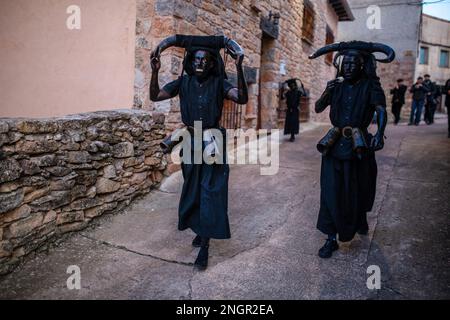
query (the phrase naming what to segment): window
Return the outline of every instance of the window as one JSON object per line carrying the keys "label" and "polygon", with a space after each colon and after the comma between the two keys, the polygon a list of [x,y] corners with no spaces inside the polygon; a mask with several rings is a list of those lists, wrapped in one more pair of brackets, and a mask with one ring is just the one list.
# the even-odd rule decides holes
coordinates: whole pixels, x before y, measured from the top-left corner
{"label": "window", "polygon": [[304,5],[303,15],[302,36],[303,39],[312,44],[314,39],[314,30],[315,14],[314,9],[312,3],[306,0],[305,0]]}
{"label": "window", "polygon": [[[326,30],[326,45],[333,43],[334,43],[335,40],[334,35],[331,29],[327,25]],[[326,55],[325,60],[328,64],[332,64],[333,60],[333,52],[331,52]]]}
{"label": "window", "polygon": [[428,64],[428,48],[426,47],[420,47],[419,59],[419,63],[422,64]]}
{"label": "window", "polygon": [[449,51],[445,50],[441,50],[440,55],[439,63],[439,67],[448,68],[449,66]]}

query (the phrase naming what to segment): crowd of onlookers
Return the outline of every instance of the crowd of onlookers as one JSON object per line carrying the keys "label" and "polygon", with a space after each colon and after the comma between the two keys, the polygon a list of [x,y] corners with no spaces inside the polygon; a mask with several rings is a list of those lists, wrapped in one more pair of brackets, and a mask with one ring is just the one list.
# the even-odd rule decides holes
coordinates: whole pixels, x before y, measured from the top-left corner
{"label": "crowd of onlookers", "polygon": [[[445,106],[447,107],[448,123],[449,127],[448,136],[450,139],[450,116],[449,112],[450,108],[450,79],[447,80],[444,86],[440,86],[431,80],[430,75],[426,74],[424,78],[418,77],[416,81],[409,89],[409,91],[412,95],[412,102],[410,115],[408,125],[419,125],[423,113],[424,120],[427,125],[430,125],[434,123],[434,116],[443,94],[445,97]],[[397,84],[390,92],[392,96],[392,112],[394,116],[394,124],[398,124],[400,120],[401,107],[405,104],[405,95],[408,90],[407,86],[403,84],[403,79],[398,79]]]}

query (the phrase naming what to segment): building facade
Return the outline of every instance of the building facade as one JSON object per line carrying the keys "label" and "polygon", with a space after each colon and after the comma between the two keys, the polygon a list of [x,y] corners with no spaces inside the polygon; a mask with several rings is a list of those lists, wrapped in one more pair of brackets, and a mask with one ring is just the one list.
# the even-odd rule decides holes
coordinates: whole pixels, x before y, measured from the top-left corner
{"label": "building facade", "polygon": [[411,4],[403,0],[349,0],[349,5],[355,17],[355,21],[339,23],[339,28],[338,37],[339,41],[360,40],[372,42],[380,42],[390,46],[396,51],[396,58],[392,63],[386,64],[379,63],[377,71],[380,78],[387,97],[389,97],[389,89],[393,87],[396,83],[396,79],[403,78],[406,84],[409,85],[413,83],[415,75],[415,68],[418,51],[422,7],[420,1],[415,2]]}
{"label": "building facade", "polygon": [[[181,122],[177,99],[155,103],[150,102],[148,88],[150,79],[149,58],[151,50],[165,37],[175,34],[212,35],[223,34],[236,40],[244,48],[246,55],[244,62],[249,88],[249,101],[246,106],[225,105],[224,117],[233,119],[225,126],[248,128],[278,128],[283,126],[283,103],[280,99],[280,84],[289,78],[300,78],[309,93],[309,98],[303,101],[302,119],[317,121],[328,121],[327,114],[316,115],[313,110],[313,105],[322,92],[327,82],[336,73],[328,58],[324,57],[314,60],[308,60],[308,55],[327,43],[333,42],[337,32],[338,21],[349,20],[353,18],[346,1],[325,0],[311,1],[295,0],[283,1],[227,0],[229,1],[203,0],[170,1],[162,0],[137,0],[136,69],[134,107],[164,112],[167,116],[166,124],[170,127],[174,127]],[[171,48],[162,54],[161,85],[177,78],[181,72],[182,51]],[[234,64],[229,57],[227,67],[228,73],[233,79]]]}
{"label": "building facade", "polygon": [[431,75],[432,80],[440,85],[444,85],[447,80],[450,79],[450,21],[441,19],[423,14],[422,17],[422,25],[420,34],[419,51],[415,72],[417,77],[427,74]]}
{"label": "building facade", "polygon": [[131,108],[133,100],[136,9],[135,1],[123,0],[100,0],[96,1],[84,0],[71,1],[67,0],[56,1],[52,0],[17,0],[13,1],[4,0],[0,2],[0,62],[1,66],[0,79],[0,117],[51,117],[84,112],[125,108]]}
{"label": "building facade", "polygon": [[[223,119],[228,127],[278,128],[283,126],[285,104],[280,99],[280,84],[289,78],[300,78],[309,93],[309,97],[302,100],[302,120],[327,121],[327,114],[316,115],[313,110],[314,103],[335,71],[328,58],[322,57],[312,61],[307,58],[313,51],[336,38],[338,21],[353,19],[346,0],[295,0],[283,1],[229,0],[225,1],[211,0],[102,0],[96,1],[80,0],[76,2],[43,0],[32,1],[18,0],[0,2],[0,41],[4,44],[1,54],[2,71],[0,78],[1,117],[48,117],[103,110],[130,108],[161,111],[167,115],[166,122],[170,129],[180,122],[177,99],[154,104],[149,101],[149,54],[158,42],[167,36],[178,33],[183,34],[206,35],[224,34],[238,41],[247,53],[244,63],[249,86],[250,99],[245,107],[226,103]],[[173,48],[164,53],[162,63],[161,84],[173,80],[181,73],[182,51]],[[229,57],[227,67],[231,79],[235,78],[234,62]]]}

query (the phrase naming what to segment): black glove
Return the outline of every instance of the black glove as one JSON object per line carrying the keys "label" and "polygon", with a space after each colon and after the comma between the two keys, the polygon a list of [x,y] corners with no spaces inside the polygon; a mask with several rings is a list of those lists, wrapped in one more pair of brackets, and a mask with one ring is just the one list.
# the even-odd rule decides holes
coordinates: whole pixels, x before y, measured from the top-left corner
{"label": "black glove", "polygon": [[384,145],[384,135],[377,132],[373,137],[371,141],[371,148],[374,150],[372,151],[377,151],[383,149]]}

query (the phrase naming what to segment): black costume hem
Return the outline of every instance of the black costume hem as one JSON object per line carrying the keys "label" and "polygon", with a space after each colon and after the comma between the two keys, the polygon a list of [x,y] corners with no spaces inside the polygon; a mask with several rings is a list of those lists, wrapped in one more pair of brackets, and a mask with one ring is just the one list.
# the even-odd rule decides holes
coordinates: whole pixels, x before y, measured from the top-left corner
{"label": "black costume hem", "polygon": [[328,235],[332,235],[337,234],[337,240],[340,242],[348,242],[352,241],[355,237],[357,233],[355,230],[354,234],[350,237],[351,236],[342,236],[336,231],[330,231],[330,229],[325,227],[319,226],[317,226],[317,229],[324,234],[328,236]]}
{"label": "black costume hem", "polygon": [[203,237],[212,239],[223,240],[229,239],[231,238],[231,234],[230,234],[226,236],[219,236],[212,234],[202,232],[197,229],[190,226],[184,226],[186,227],[179,226],[178,229],[180,231],[184,231],[187,229],[191,229],[193,232],[201,237]]}

